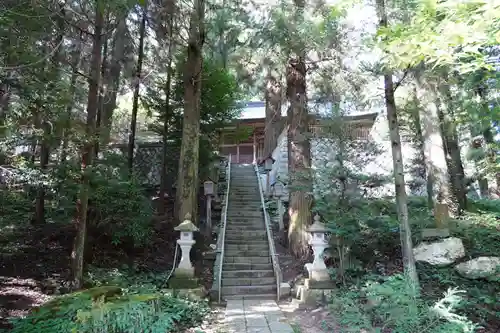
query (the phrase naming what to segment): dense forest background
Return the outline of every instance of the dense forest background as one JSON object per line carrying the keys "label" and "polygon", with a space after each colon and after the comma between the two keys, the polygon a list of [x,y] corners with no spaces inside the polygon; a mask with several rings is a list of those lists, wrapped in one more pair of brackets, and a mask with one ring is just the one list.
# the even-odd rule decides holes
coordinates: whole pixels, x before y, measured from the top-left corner
{"label": "dense forest background", "polygon": [[[177,331],[202,320],[209,310],[205,302],[188,302],[162,292],[173,261],[176,235],[172,229],[191,213],[195,224],[204,224],[202,182],[219,168],[219,128],[240,116],[243,100],[266,100],[266,129],[275,134],[283,127],[288,132],[289,200],[283,252],[302,260],[308,259],[307,231],[316,210],[333,233],[329,264],[340,291],[331,305],[331,315],[344,327],[364,329],[388,328],[396,332],[463,332],[477,324],[494,333],[500,330],[500,289],[495,272],[470,278],[451,269],[414,262],[413,245],[422,242],[421,230],[436,225],[436,207],[444,207],[449,217],[445,227],[465,244],[468,259],[483,257],[500,265],[498,246],[500,239],[500,89],[500,4],[486,0],[331,1],[171,0],[114,0],[108,1],[4,0],[0,5],[0,156],[1,316],[14,332],[41,332],[42,321],[47,332],[66,332],[76,327],[83,332],[95,332],[98,327],[106,327],[106,332]],[[387,122],[392,158],[393,178],[361,173],[361,166],[376,155],[378,149],[351,137],[342,116],[376,110]],[[313,135],[338,147],[333,162],[311,172],[310,140]],[[309,132],[307,99],[315,98],[333,106],[325,116],[325,130],[316,135]],[[198,275],[209,289],[213,274],[201,257],[214,241],[210,236],[200,236],[194,256]],[[352,191],[351,183],[366,190],[393,183],[395,196],[387,198],[368,196],[369,191]],[[410,143],[419,154],[411,163],[404,164],[402,143]],[[406,186],[425,187],[423,197],[408,197]],[[97,298],[108,305],[97,320],[92,312]],[[286,127],[274,120],[284,104],[287,108]],[[53,295],[70,293],[74,296],[42,306]],[[271,152],[277,136],[266,137],[267,154]],[[157,143],[153,154],[140,149],[149,142]],[[448,288],[467,291],[462,297],[451,291],[437,304]],[[34,307],[40,306],[27,320],[6,318],[24,316]],[[127,319],[139,312],[144,313],[139,322]],[[416,175],[420,183],[405,182],[409,175]],[[313,179],[321,180],[322,187],[312,190]],[[441,316],[427,315],[433,305]],[[374,294],[375,304],[365,300]],[[448,304],[458,313],[449,314]]]}

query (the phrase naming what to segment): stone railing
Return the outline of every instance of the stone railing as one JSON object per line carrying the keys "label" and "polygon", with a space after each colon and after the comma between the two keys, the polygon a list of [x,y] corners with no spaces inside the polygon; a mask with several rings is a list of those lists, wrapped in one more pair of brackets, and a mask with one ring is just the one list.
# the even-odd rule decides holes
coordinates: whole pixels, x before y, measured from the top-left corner
{"label": "stone railing", "polygon": [[[273,267],[274,274],[276,279],[277,291],[277,301],[281,300],[280,299],[280,295],[281,291],[280,289],[282,280],[282,272],[279,263],[277,254],[275,248],[270,219],[269,215],[267,211],[265,202],[264,197],[263,187],[260,181],[259,183],[259,191],[261,204],[264,216],[267,237],[269,245],[271,259]],[[256,177],[260,178],[260,174],[258,166],[254,165]]]}
{"label": "stone railing", "polygon": [[220,304],[221,300],[221,294],[222,272],[224,256],[225,238],[225,233],[227,221],[228,201],[229,199],[231,175],[231,155],[229,155],[227,163],[226,170],[221,169],[219,175],[225,178],[225,183],[226,187],[223,195],[222,202],[222,212],[221,216],[220,223],[218,230],[215,261],[213,271],[213,282],[212,286],[211,293],[212,298],[217,299]]}

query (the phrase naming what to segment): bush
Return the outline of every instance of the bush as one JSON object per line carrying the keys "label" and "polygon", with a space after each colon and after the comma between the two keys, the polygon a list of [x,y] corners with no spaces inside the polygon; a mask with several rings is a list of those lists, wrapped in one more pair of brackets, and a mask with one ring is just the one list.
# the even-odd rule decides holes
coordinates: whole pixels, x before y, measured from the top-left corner
{"label": "bush", "polygon": [[473,332],[476,326],[466,318],[453,312],[461,300],[459,294],[462,292],[455,290],[449,290],[444,297],[433,305],[428,304],[421,299],[416,289],[401,275],[395,275],[387,278],[381,277],[373,277],[365,283],[363,287],[352,287],[348,289],[341,289],[331,298],[331,310],[340,317],[340,324],[345,327],[341,332],[358,332],[364,330],[371,332],[380,332],[380,329],[389,329],[395,333],[413,333],[422,332],[445,333]]}
{"label": "bush", "polygon": [[36,309],[26,318],[13,320],[13,333],[67,333],[71,332],[86,333],[165,333],[178,331],[179,327],[195,324],[203,318],[208,309],[206,303],[196,303],[174,297],[170,295],[161,293],[141,294],[124,294],[120,287],[111,286],[93,288],[59,297]]}
{"label": "bush", "polygon": [[[95,165],[91,173],[91,189],[89,197],[89,234],[107,235],[115,245],[125,242],[131,243],[135,246],[141,246],[148,242],[153,231],[152,220],[153,210],[150,199],[144,194],[144,190],[134,177],[129,177],[123,156],[111,153],[107,153],[104,158],[99,164]],[[79,189],[79,165],[66,164],[60,166],[57,171],[57,176],[59,180],[57,184],[58,192],[55,199],[63,210],[68,222],[75,213],[75,204]]]}

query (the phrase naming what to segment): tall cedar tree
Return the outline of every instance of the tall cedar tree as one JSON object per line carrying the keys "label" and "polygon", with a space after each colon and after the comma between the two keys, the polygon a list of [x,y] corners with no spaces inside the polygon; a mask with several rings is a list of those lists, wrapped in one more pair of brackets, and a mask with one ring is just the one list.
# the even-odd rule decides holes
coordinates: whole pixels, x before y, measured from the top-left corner
{"label": "tall cedar tree", "polygon": [[[389,125],[389,131],[392,149],[395,189],[397,210],[400,227],[400,235],[403,257],[403,261],[405,272],[414,286],[417,287],[419,283],[413,255],[413,248],[410,229],[408,211],[403,165],[403,160],[396,105],[394,96],[395,88],[392,76],[392,72],[387,72],[384,76],[384,85],[385,101],[387,112],[387,118]],[[379,18],[379,28],[386,28],[388,24],[385,6],[385,0],[377,0],[376,5]]]}
{"label": "tall cedar tree", "polygon": [[182,139],[176,194],[176,204],[177,212],[176,216],[181,220],[189,213],[197,222],[198,194],[199,185],[198,176],[199,163],[200,123],[200,107],[202,76],[202,65],[203,61],[202,54],[205,33],[204,30],[205,0],[195,0],[194,6],[190,20],[189,36],[187,48],[187,58],[183,68],[184,72],[184,109]]}

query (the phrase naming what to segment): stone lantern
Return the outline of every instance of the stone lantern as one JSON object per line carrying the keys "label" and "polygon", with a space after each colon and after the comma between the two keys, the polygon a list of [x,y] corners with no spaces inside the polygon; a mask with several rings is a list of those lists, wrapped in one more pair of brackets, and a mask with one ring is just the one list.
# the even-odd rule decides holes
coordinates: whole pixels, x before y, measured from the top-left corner
{"label": "stone lantern", "polygon": [[325,249],[329,247],[328,242],[326,238],[326,234],[328,230],[324,224],[320,222],[320,216],[316,214],[314,218],[314,222],[307,230],[310,234],[309,246],[310,244],[314,253],[314,258],[313,263],[309,263],[305,265],[309,275],[309,278],[314,281],[329,281],[330,277],[322,256]]}
{"label": "stone lantern", "polygon": [[274,195],[277,199],[278,215],[278,220],[280,231],[284,230],[283,215],[284,214],[283,209],[282,199],[285,194],[284,185],[281,181],[277,180],[274,185]]}
{"label": "stone lantern", "polygon": [[184,221],[173,229],[180,232],[180,239],[176,240],[181,249],[181,259],[179,264],[175,272],[176,276],[194,277],[194,268],[191,263],[190,258],[190,252],[192,247],[195,243],[195,240],[193,238],[193,233],[200,230],[191,222],[191,214],[187,213],[185,217]]}
{"label": "stone lantern", "polygon": [[264,169],[266,173],[266,194],[269,195],[270,193],[270,172],[272,169],[273,165],[275,161],[272,156],[273,155],[270,155],[263,160],[264,165]]}
{"label": "stone lantern", "polygon": [[204,183],[204,193],[206,197],[207,201],[206,202],[206,215],[207,231],[206,229],[207,234],[210,234],[212,229],[211,216],[211,212],[212,210],[211,205],[212,197],[214,196],[215,190],[215,184],[209,177]]}

